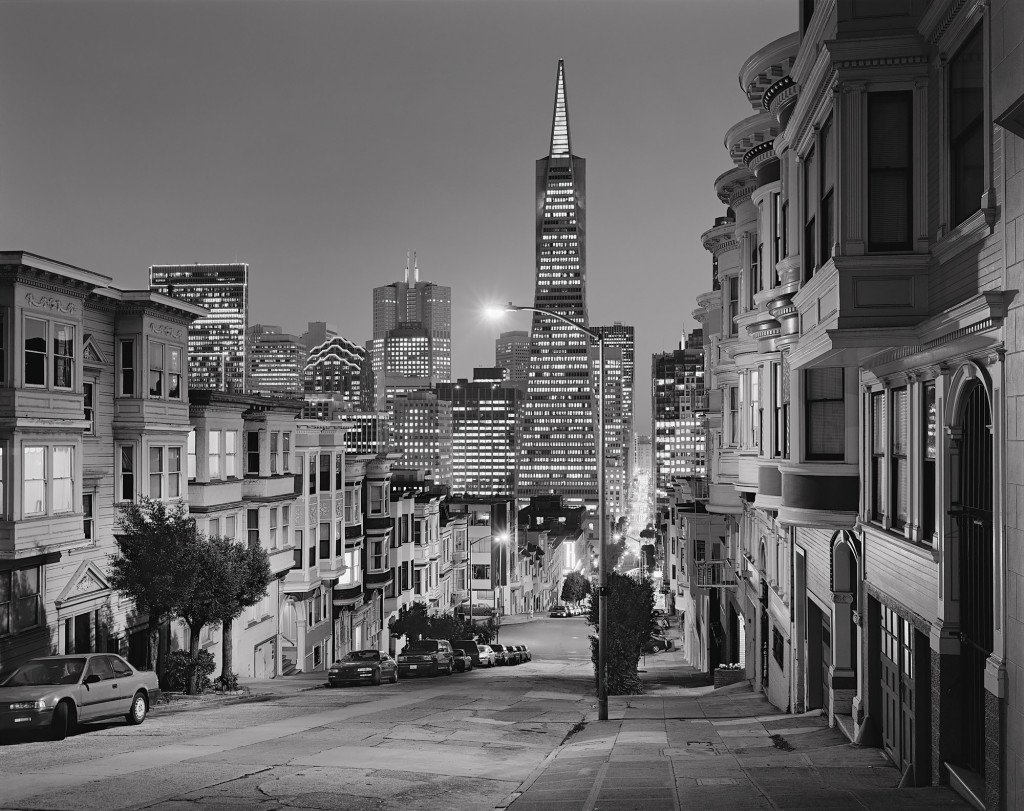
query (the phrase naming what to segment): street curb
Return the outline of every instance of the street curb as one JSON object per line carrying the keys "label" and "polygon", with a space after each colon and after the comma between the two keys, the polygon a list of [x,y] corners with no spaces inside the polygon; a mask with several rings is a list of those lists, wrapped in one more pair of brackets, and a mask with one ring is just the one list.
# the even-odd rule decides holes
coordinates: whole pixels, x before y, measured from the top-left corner
{"label": "street curb", "polygon": [[291,693],[253,692],[248,695],[235,696],[227,697],[220,701],[194,701],[159,703],[150,707],[150,714],[155,710],[161,714],[175,714],[197,710],[205,709],[209,707],[232,706],[249,703],[257,703],[304,692],[326,688],[326,683],[297,688]]}
{"label": "street curb", "polygon": [[497,803],[494,807],[495,811],[503,811],[508,808],[511,804],[521,797],[544,772],[549,766],[551,761],[555,759],[561,746],[551,751],[537,767],[535,767],[522,783],[506,797]]}

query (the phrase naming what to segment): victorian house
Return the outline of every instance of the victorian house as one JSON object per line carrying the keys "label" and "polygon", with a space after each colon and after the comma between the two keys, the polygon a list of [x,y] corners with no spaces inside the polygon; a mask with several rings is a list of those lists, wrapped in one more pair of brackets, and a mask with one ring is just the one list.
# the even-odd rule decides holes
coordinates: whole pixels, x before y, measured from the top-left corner
{"label": "victorian house", "polygon": [[717,597],[724,649],[735,652],[728,612],[736,611],[752,645],[746,673],[774,704],[798,712],[818,708],[856,742],[882,747],[910,784],[948,783],[983,808],[1018,808],[1024,801],[1022,774],[1021,622],[1022,454],[1018,405],[1024,384],[1020,329],[1024,156],[1024,23],[1016,2],[801,0],[796,32],[762,48],[743,63],[739,78],[753,111],[725,135],[732,166],[714,184],[724,210],[703,238],[714,259],[712,290],[699,298],[696,314],[705,328],[708,389],[712,390],[710,484],[705,510],[725,518],[724,563],[693,571]]}

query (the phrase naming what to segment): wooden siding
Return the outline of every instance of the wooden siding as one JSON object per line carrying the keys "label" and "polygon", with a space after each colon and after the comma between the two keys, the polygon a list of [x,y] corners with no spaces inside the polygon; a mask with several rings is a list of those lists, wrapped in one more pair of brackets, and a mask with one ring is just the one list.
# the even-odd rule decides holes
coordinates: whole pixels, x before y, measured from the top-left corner
{"label": "wooden siding", "polygon": [[806,554],[806,589],[826,605],[831,603],[830,553],[829,546],[833,531],[824,529],[808,528],[796,528],[796,545],[803,548]]}
{"label": "wooden siding", "polygon": [[868,528],[865,532],[865,580],[930,622],[935,618],[937,609],[937,564],[933,561],[930,550]]}

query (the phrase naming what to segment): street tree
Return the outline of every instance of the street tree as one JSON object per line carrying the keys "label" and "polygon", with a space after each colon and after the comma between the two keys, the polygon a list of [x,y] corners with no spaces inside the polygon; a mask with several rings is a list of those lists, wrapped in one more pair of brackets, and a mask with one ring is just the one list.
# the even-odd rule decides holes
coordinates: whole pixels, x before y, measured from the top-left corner
{"label": "street tree", "polygon": [[560,598],[563,602],[569,602],[577,604],[589,594],[591,590],[591,585],[589,580],[578,572],[574,571],[565,576],[563,583]]}
{"label": "street tree", "polygon": [[[636,579],[611,571],[607,578],[608,593],[606,615],[607,627],[606,686],[608,695],[623,695],[638,694],[642,692],[642,683],[638,671],[638,665],[644,644],[649,640],[655,629],[653,587],[648,579]],[[599,626],[599,606],[596,600],[591,603],[587,622],[597,630]],[[591,635],[591,647],[596,679],[598,671],[598,637]]]}
{"label": "street tree", "polygon": [[223,595],[220,604],[224,611],[219,617],[222,627],[222,658],[221,675],[224,680],[233,677],[233,644],[232,639],[233,621],[247,608],[257,603],[263,599],[273,578],[268,553],[258,544],[247,545],[227,538],[210,538],[211,542],[223,557],[219,562],[231,568],[235,575],[233,579],[234,590]]}
{"label": "street tree", "polygon": [[416,602],[411,605],[400,608],[397,616],[390,621],[389,626],[390,633],[394,636],[406,636],[408,640],[424,637],[429,637],[430,627],[427,605],[422,602]]}
{"label": "street tree", "polygon": [[158,656],[161,627],[173,616],[181,588],[196,579],[198,572],[195,563],[202,538],[183,501],[168,503],[143,497],[139,501],[122,504],[118,515],[115,536],[116,551],[109,559],[109,577],[112,588],[133,601],[138,611],[148,616],[149,648],[149,666],[163,678],[163,660]]}

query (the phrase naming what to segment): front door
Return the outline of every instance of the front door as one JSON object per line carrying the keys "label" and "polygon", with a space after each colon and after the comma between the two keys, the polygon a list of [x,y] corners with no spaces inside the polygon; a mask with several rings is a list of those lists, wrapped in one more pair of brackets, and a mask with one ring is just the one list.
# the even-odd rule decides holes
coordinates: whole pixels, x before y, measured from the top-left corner
{"label": "front door", "polygon": [[916,702],[913,627],[888,607],[881,606],[881,662],[883,705],[883,740],[886,751],[903,773],[913,762],[913,748]]}
{"label": "front door", "polygon": [[831,626],[831,617],[826,613],[822,611],[821,651],[822,671],[822,706],[826,714],[830,713],[832,655],[831,648],[832,641]]}

